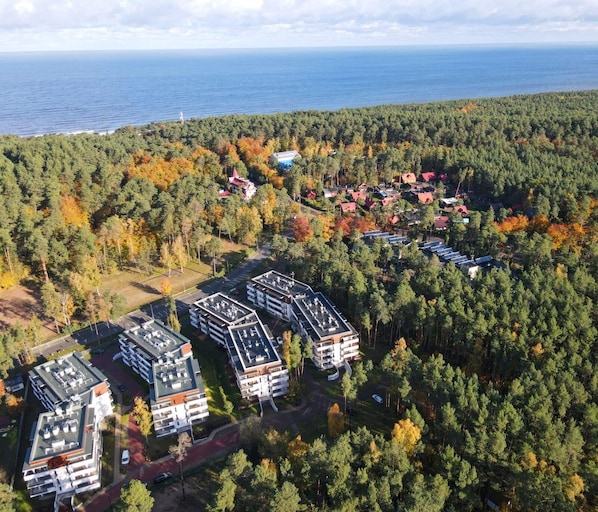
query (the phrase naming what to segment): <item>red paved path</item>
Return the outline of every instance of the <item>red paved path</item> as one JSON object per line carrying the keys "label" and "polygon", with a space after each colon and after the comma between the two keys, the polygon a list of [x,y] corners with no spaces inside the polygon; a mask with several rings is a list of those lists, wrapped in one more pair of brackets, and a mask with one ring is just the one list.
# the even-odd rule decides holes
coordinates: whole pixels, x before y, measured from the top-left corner
{"label": "red paved path", "polygon": [[[172,457],[165,457],[153,463],[146,463],[141,465],[133,463],[135,454],[131,452],[131,469],[124,480],[119,483],[105,488],[81,509],[87,512],[103,512],[119,499],[121,487],[132,479],[138,479],[151,485],[154,477],[163,472],[170,471],[174,476],[178,476],[178,465]],[[191,447],[183,464],[183,469],[187,469],[200,464],[220,454],[235,448],[240,444],[240,438],[238,428],[219,436],[212,440],[197,444]],[[129,435],[133,435],[130,430]]]}

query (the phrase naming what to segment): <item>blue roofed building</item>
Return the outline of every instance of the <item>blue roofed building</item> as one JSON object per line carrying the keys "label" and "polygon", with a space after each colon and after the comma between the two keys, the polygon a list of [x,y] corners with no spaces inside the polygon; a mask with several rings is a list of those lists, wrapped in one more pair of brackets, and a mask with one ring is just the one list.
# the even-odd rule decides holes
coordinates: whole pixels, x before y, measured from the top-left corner
{"label": "blue roofed building", "polygon": [[291,150],[289,151],[277,152],[273,153],[270,157],[270,161],[271,165],[287,170],[291,168],[295,159],[301,158],[301,155],[295,150]]}

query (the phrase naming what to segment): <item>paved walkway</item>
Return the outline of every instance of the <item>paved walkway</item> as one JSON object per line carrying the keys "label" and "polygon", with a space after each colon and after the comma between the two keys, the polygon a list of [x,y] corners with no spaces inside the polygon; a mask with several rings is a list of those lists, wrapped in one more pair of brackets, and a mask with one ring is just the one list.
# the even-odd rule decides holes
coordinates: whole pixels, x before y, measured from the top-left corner
{"label": "paved walkway", "polygon": [[[156,475],[165,472],[171,472],[175,477],[179,475],[178,465],[174,459],[168,455],[149,463],[133,456],[131,451],[131,461],[128,473],[117,480],[116,474],[113,484],[103,489],[78,509],[85,512],[103,512],[119,500],[121,487],[131,480],[136,479],[151,485]],[[196,443],[189,449],[188,454],[183,464],[183,469],[187,470],[200,465],[212,459],[223,457],[240,447],[240,425],[251,418],[245,418],[240,421],[228,424],[213,431],[207,439]],[[277,413],[269,410],[262,419],[262,429],[274,428],[284,430],[289,428],[296,434],[300,432],[297,423],[305,420],[305,412],[311,409],[306,400],[300,406]],[[129,448],[135,444],[143,445],[143,439],[136,424],[129,418]],[[142,454],[142,448],[136,449],[137,453]]]}
{"label": "paved walkway", "polygon": [[120,472],[120,465],[121,451],[120,449],[121,443],[120,439],[121,435],[121,417],[118,411],[114,415],[115,428],[114,443],[114,461],[113,468],[114,474],[113,483],[118,483],[123,477]]}
{"label": "paved walkway", "polygon": [[[131,480],[136,479],[151,484],[155,476],[166,471],[178,476],[178,465],[174,459],[168,455],[156,461],[140,465],[130,471],[119,481],[103,489],[77,510],[88,512],[103,512],[119,500],[121,488]],[[238,447],[240,443],[240,438],[238,425],[227,425],[214,431],[208,440],[196,444],[189,449],[187,457],[183,463],[183,469],[188,470],[214,458],[218,458],[226,455]]]}

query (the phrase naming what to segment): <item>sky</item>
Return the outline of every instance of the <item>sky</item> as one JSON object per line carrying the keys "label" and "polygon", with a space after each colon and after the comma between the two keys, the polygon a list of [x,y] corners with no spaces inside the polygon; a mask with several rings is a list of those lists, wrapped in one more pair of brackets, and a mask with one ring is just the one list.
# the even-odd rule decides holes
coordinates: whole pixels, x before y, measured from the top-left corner
{"label": "sky", "polygon": [[598,42],[598,0],[0,0],[0,51],[178,49],[353,46],[429,45],[463,44],[574,43]]}

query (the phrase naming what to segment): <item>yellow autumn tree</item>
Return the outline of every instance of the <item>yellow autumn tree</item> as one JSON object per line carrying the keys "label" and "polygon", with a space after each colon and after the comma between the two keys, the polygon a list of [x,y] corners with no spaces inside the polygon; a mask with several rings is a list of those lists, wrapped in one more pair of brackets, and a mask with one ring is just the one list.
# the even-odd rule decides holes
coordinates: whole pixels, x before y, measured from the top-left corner
{"label": "yellow autumn tree", "polygon": [[576,498],[580,496],[584,489],[584,482],[582,478],[577,474],[573,474],[575,475],[570,476],[565,486],[565,494],[570,501],[575,502]]}
{"label": "yellow autumn tree", "polygon": [[287,453],[289,460],[293,463],[302,461],[304,457],[307,453],[309,449],[310,445],[301,439],[301,435],[297,435],[295,438],[288,443]]}
{"label": "yellow autumn tree", "polygon": [[336,437],[343,433],[345,425],[344,415],[341,411],[338,403],[334,403],[329,409],[327,414],[328,422],[328,432],[330,437]]}
{"label": "yellow autumn tree", "polygon": [[86,213],[81,208],[76,199],[72,196],[62,196],[60,203],[60,210],[63,218],[66,225],[73,225],[77,227],[80,227],[88,223],[88,218]]}
{"label": "yellow autumn tree", "polygon": [[521,460],[520,464],[523,469],[527,471],[531,471],[535,469],[538,465],[538,461],[536,456],[534,452],[530,451],[524,455],[524,456]]}
{"label": "yellow autumn tree", "polygon": [[421,438],[421,429],[410,420],[412,419],[404,419],[395,424],[391,434],[393,439],[395,439],[404,449],[407,454],[410,455],[414,454],[415,447]]}

